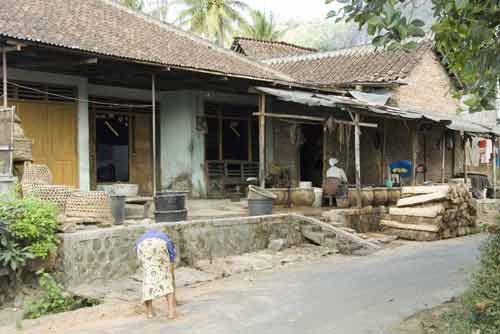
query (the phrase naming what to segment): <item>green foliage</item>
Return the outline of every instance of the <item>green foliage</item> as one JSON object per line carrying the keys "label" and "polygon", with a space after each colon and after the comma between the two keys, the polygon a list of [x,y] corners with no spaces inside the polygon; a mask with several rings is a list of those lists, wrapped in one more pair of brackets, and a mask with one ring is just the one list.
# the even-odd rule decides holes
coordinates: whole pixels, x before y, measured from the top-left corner
{"label": "green foliage", "polygon": [[21,268],[25,265],[27,260],[34,258],[34,255],[28,252],[26,248],[21,248],[14,240],[9,230],[9,222],[3,218],[0,218],[0,265],[6,268],[10,268],[14,272]]}
{"label": "green foliage", "polygon": [[248,24],[244,25],[241,35],[247,37],[263,40],[275,40],[279,39],[282,35],[284,31],[279,31],[276,26],[272,13],[268,15],[264,12],[259,10],[252,10],[250,14],[252,22]]}
{"label": "green foliage", "polygon": [[449,333],[460,334],[480,333],[483,334],[497,334],[500,327],[500,230],[497,230],[493,236],[482,246],[478,269],[474,274],[470,286],[461,298],[461,303],[460,308],[449,312],[442,317],[448,322],[449,329]]}
{"label": "green foliage", "polygon": [[177,23],[182,26],[186,26],[191,31],[199,34],[222,46],[229,40],[237,26],[245,26],[247,23],[241,13],[249,9],[245,2],[237,0],[178,0],[175,2],[182,5],[186,8],[179,12],[177,19]]}
{"label": "green foliage", "polygon": [[[500,1],[444,0],[430,0],[433,7],[434,22],[431,28],[435,35],[435,45],[437,49],[443,56],[443,62],[458,78],[464,89],[463,93],[472,96],[466,102],[473,111],[478,110],[492,108],[492,102],[497,90],[497,84],[500,73],[500,63],[497,58],[500,51]],[[406,48],[414,46],[408,39],[425,36],[424,21],[418,18],[412,18],[404,12],[406,6],[413,4],[417,0],[326,0],[326,3],[339,2],[345,4],[340,11],[341,19],[356,22],[360,27],[366,27],[368,32],[373,38],[372,43],[377,46],[381,46],[389,48]],[[334,11],[328,14],[331,17],[339,14]]]}
{"label": "green foliage", "polygon": [[119,3],[132,9],[137,11],[141,11],[144,7],[144,1],[142,0],[118,0]]}
{"label": "green foliage", "polygon": [[38,318],[44,315],[58,313],[75,310],[80,308],[98,305],[100,303],[96,300],[72,295],[65,293],[50,274],[49,274],[42,271],[38,273],[39,275],[39,285],[44,291],[44,293],[40,299],[34,302],[27,304],[22,315],[24,319],[33,319]]}
{"label": "green foliage", "polygon": [[30,198],[0,201],[0,265],[9,268],[14,271],[21,269],[26,263],[26,261],[36,257],[45,258],[56,249],[58,242],[56,235],[57,222],[56,219],[56,208],[53,204],[36,199]]}

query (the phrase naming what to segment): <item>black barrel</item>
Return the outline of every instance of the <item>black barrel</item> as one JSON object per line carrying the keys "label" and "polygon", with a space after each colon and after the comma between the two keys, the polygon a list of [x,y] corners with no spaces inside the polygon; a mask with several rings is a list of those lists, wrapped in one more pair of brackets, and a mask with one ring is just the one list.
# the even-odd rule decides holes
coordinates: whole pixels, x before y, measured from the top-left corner
{"label": "black barrel", "polygon": [[156,193],[154,200],[155,202],[155,220],[157,223],[164,222],[170,222],[183,221],[187,219],[187,215],[186,202],[187,192],[173,191],[161,191]]}
{"label": "black barrel", "polygon": [[182,210],[186,208],[186,198],[187,194],[186,192],[172,191],[163,191],[161,192],[157,192],[155,198],[155,210],[158,211]]}
{"label": "black barrel", "polygon": [[187,218],[187,208],[182,210],[158,211],[155,211],[155,222],[157,223],[168,222],[172,222],[185,221]]}

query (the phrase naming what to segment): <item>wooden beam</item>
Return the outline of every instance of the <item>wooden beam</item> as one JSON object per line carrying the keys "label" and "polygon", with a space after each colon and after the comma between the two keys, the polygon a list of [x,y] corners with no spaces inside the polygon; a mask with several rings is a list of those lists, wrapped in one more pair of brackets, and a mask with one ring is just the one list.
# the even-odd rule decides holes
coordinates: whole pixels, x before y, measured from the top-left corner
{"label": "wooden beam", "polygon": [[266,104],[266,95],[261,93],[260,97],[259,110],[259,117],[258,115],[259,122],[259,181],[261,187],[264,188],[265,186],[266,160],[265,157],[265,147],[266,143],[265,138],[265,126]]}
{"label": "wooden beam", "polygon": [[157,184],[156,180],[157,174],[156,166],[157,162],[156,153],[156,79],[155,74],[152,74],[151,79],[152,87],[151,85],[152,101],[152,153],[153,167],[152,165],[153,173],[153,178],[152,182],[153,190],[153,196],[156,196],[156,188]]}
{"label": "wooden beam", "polygon": [[312,224],[320,226],[325,229],[333,231],[338,237],[344,238],[350,241],[363,246],[373,251],[381,249],[381,247],[367,240],[365,240],[358,236],[354,234],[348,232],[340,228],[335,227],[329,224],[312,217],[308,217],[293,213],[290,216],[300,221],[304,221]]}
{"label": "wooden beam", "polygon": [[[309,116],[297,115],[284,114],[276,113],[269,114],[269,113],[263,115],[264,117],[283,118],[294,119],[321,122],[326,122],[327,120],[326,118]],[[378,123],[369,123],[361,122],[358,124],[362,127],[378,128]],[[354,126],[354,122],[347,121],[334,119],[333,121],[336,123]],[[253,113],[254,116],[261,116],[261,115],[260,111],[259,113]]]}
{"label": "wooden beam", "polygon": [[415,123],[410,129],[411,155],[411,164],[412,172],[411,170],[412,179],[411,183],[414,187],[416,184],[416,174],[417,152],[418,141],[417,132],[417,124]]}
{"label": "wooden beam", "polygon": [[323,185],[326,179],[326,175],[328,159],[328,154],[327,150],[328,142],[328,129],[326,125],[327,124],[323,125],[323,155],[322,160],[323,158],[322,171],[322,183]]}
{"label": "wooden beam", "polygon": [[467,157],[468,153],[467,144],[467,136],[464,135],[463,142],[463,149],[464,155],[463,164],[464,178],[464,182],[467,190],[469,190],[468,185],[467,165]]}
{"label": "wooden beam", "polygon": [[360,127],[359,123],[360,121],[360,115],[356,113],[355,116],[355,174],[357,198],[357,206],[360,207],[362,206],[361,199],[361,188],[360,155]]}
{"label": "wooden beam", "polygon": [[442,155],[441,168],[441,183],[445,183],[445,171],[446,153],[446,130],[444,129],[443,131],[441,143],[441,151]]}

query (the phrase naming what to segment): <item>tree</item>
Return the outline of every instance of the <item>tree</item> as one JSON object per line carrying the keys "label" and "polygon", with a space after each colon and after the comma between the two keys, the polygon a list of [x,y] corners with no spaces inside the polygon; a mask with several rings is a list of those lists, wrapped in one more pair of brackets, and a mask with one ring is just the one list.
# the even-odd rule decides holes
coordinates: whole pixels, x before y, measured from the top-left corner
{"label": "tree", "polygon": [[144,1],[142,0],[118,0],[118,3],[137,11],[142,11],[142,10],[144,7]]}
{"label": "tree", "polygon": [[248,10],[248,6],[242,1],[236,0],[180,0],[176,2],[183,4],[186,8],[180,11],[177,20],[178,24],[188,27],[190,31],[197,33],[215,42],[221,46],[230,38],[235,30],[235,25],[242,26],[247,24],[241,13]]}
{"label": "tree", "polygon": [[[500,74],[500,62],[498,56],[500,52],[500,0],[429,0],[432,5],[434,20],[431,27],[434,37],[436,50],[442,55],[444,64],[457,78],[464,89],[462,93],[469,96],[465,103],[474,111],[492,108]],[[326,0],[326,3],[339,2],[344,4],[340,11],[340,19],[356,22],[360,27],[366,27],[374,45],[390,48],[411,48],[416,44],[411,38],[425,36],[424,21],[419,18],[412,18],[404,12],[406,7],[413,6],[419,0]],[[333,9],[328,15],[330,17],[338,15]]]}
{"label": "tree", "polygon": [[268,16],[264,11],[256,10],[252,10],[250,13],[251,19],[251,23],[247,24],[244,26],[241,34],[245,37],[264,40],[277,40],[283,35],[283,31],[278,30],[275,23],[273,14],[271,12]]}

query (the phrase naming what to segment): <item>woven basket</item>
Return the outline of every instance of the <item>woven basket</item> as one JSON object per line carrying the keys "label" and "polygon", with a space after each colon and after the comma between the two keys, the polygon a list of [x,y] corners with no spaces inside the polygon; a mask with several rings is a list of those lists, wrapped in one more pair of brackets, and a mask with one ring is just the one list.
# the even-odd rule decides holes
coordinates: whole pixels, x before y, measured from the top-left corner
{"label": "woven basket", "polygon": [[67,217],[93,218],[100,219],[111,219],[111,203],[109,195],[105,192],[101,191],[91,191],[89,192],[75,191],[67,201],[65,213]]}
{"label": "woven basket", "polygon": [[24,184],[52,184],[52,175],[48,166],[39,164],[33,164],[29,162],[25,162],[23,175],[22,182]]}
{"label": "woven basket", "polygon": [[71,186],[57,185],[35,184],[21,184],[23,195],[24,197],[30,196],[54,203],[62,211],[64,211],[68,198],[77,190]]}

